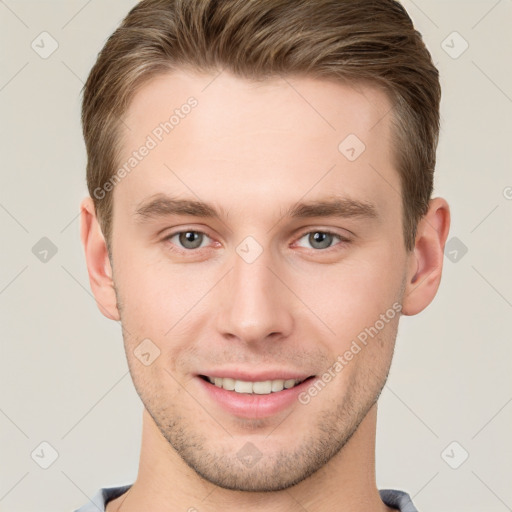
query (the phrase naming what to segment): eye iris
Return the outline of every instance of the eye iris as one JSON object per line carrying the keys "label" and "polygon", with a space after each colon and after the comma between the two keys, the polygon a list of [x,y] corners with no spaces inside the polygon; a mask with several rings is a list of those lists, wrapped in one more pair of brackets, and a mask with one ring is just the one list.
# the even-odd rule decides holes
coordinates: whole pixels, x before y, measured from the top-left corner
{"label": "eye iris", "polygon": [[[321,249],[326,248],[330,246],[332,241],[332,235],[328,233],[320,232],[314,232],[309,235],[309,241],[312,247]],[[320,244],[318,245],[315,244]]]}
{"label": "eye iris", "polygon": [[195,232],[191,231],[187,231],[179,234],[179,241],[182,246],[189,249],[194,249],[200,246],[202,241],[202,234]]}

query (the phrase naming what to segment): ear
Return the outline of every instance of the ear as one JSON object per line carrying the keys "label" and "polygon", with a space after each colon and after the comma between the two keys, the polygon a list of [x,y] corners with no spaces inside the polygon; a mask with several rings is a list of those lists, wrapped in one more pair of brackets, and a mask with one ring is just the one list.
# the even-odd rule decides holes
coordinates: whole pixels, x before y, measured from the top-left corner
{"label": "ear", "polygon": [[103,315],[110,319],[117,321],[120,319],[112,276],[112,270],[109,259],[107,247],[97,218],[93,201],[91,197],[86,197],[82,202],[80,206],[81,216],[81,238],[84,248],[91,289],[96,300],[98,307]]}
{"label": "ear", "polygon": [[442,198],[435,198],[430,201],[428,211],[418,224],[415,245],[409,256],[408,269],[405,292],[402,302],[402,315],[415,315],[427,307],[435,297],[440,283],[444,258],[444,249],[450,226],[450,212],[448,203]]}

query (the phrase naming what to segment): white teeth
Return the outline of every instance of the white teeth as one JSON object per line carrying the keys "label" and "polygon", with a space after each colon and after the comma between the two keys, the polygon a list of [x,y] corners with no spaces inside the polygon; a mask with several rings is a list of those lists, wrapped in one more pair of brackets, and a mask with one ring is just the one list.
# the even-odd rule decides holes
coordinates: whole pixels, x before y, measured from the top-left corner
{"label": "white teeth", "polygon": [[228,378],[223,378],[221,384],[219,387],[223,387],[224,389],[232,391],[235,390],[236,385],[236,381],[234,379]]}
{"label": "white teeth", "polygon": [[252,385],[252,392],[256,394],[270,394],[272,390],[272,381],[265,381],[261,382],[254,382]]}
{"label": "white teeth", "polygon": [[284,390],[284,380],[274,380],[272,381],[271,382],[271,391],[273,392],[277,392],[282,390],[283,388]]}
{"label": "white teeth", "polygon": [[244,381],[236,380],[235,384],[235,388],[234,390],[238,393],[252,393],[253,389],[253,385],[252,382],[248,382]]}
{"label": "white teeth", "polygon": [[238,393],[255,394],[269,394],[273,392],[279,392],[285,389],[289,389],[303,381],[299,380],[291,379],[286,380],[280,379],[254,382],[237,380],[231,378],[207,377],[208,381],[216,386],[230,391],[234,391]]}
{"label": "white teeth", "polygon": [[295,384],[295,380],[292,379],[284,381],[284,387],[288,389],[289,388],[293,387]]}

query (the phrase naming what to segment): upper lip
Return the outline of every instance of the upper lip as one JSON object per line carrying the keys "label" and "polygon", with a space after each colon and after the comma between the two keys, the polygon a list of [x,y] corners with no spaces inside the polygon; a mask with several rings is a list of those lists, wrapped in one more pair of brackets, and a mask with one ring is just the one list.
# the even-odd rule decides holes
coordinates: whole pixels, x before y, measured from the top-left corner
{"label": "upper lip", "polygon": [[313,375],[311,374],[299,373],[299,372],[287,370],[275,370],[255,373],[241,370],[228,369],[224,370],[217,370],[205,371],[199,374],[204,376],[222,378],[231,378],[235,380],[256,382],[272,380],[289,380],[293,379],[299,381],[305,380]]}

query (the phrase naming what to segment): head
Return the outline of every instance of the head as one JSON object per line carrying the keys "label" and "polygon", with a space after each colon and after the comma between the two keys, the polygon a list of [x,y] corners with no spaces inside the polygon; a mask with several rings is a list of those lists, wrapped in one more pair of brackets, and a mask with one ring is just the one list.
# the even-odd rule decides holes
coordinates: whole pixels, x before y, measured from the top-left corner
{"label": "head", "polygon": [[[396,1],[212,0],[144,0],[135,6],[102,49],[85,85],[82,118],[87,151],[87,181],[90,197],[83,204],[82,231],[92,288],[101,311],[109,318],[121,320],[127,358],[134,384],[159,433],[196,473],[223,487],[242,490],[277,490],[307,478],[341,451],[377,400],[389,373],[400,315],[420,313],[434,298],[441,277],[442,253],[450,222],[445,200],[431,200],[439,126],[439,75],[421,38],[402,6]],[[237,371],[250,375],[266,371],[312,377],[298,400],[284,410],[253,417],[223,409],[209,394],[202,376]],[[255,466],[243,466],[239,452],[248,446],[262,455]]]}

